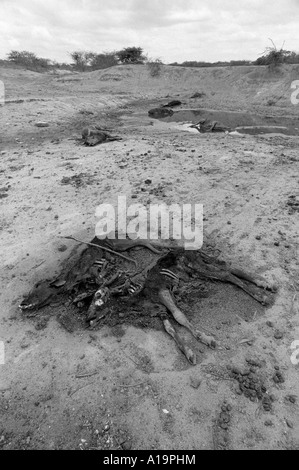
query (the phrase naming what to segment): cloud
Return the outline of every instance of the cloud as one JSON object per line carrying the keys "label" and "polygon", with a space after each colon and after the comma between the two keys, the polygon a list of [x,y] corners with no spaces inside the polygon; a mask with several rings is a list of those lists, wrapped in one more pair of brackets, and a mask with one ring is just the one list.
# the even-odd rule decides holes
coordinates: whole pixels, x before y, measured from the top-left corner
{"label": "cloud", "polygon": [[0,57],[4,57],[12,48],[33,51],[39,56],[64,61],[69,60],[68,52],[76,49],[89,50],[99,52],[120,49],[129,45],[140,46],[151,57],[160,57],[166,62],[190,60],[204,60],[209,61],[241,59],[254,59],[270,44],[269,37],[280,47],[284,42],[287,49],[297,50],[297,20],[299,12],[299,0],[293,0],[217,0],[207,1],[199,0],[53,0],[49,1],[39,0],[0,0]]}

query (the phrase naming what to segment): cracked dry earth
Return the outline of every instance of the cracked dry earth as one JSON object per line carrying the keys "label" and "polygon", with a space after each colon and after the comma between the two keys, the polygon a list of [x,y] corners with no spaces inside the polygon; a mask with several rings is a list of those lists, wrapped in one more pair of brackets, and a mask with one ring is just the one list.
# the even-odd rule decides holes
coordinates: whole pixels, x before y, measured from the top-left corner
{"label": "cracked dry earth", "polygon": [[[292,342],[299,340],[298,271],[298,138],[276,134],[238,137],[222,134],[196,134],[180,130],[172,124],[149,119],[146,111],[174,97],[185,101],[187,107],[211,106],[211,95],[196,103],[188,98],[201,86],[195,80],[190,85],[177,74],[171,83],[154,79],[140,80],[140,68],[123,68],[137,78],[129,88],[118,67],[111,75],[79,74],[62,78],[11,69],[3,70],[7,103],[0,108],[1,118],[1,283],[0,339],[5,344],[5,364],[0,366],[0,449],[11,449],[299,449],[298,364],[291,362]],[[86,241],[93,239],[96,206],[104,202],[116,203],[118,194],[127,195],[128,203],[175,203],[196,202],[204,204],[204,242],[218,249],[220,258],[247,271],[260,274],[278,287],[274,305],[266,309],[235,286],[218,282],[208,283],[208,295],[184,299],[181,308],[188,317],[191,304],[194,324],[217,337],[218,348],[213,350],[199,343],[183,328],[177,328],[197,354],[197,366],[190,365],[163,328],[130,322],[129,316],[120,313],[114,324],[104,324],[93,330],[79,328],[70,333],[56,319],[62,308],[52,305],[38,311],[35,317],[27,318],[17,307],[36,281],[55,278],[77,244],[59,237],[71,235]],[[97,123],[113,130],[123,140],[87,148],[79,140],[82,126]],[[235,100],[226,93],[217,105],[233,108]],[[275,115],[296,113],[286,106],[270,109]],[[47,121],[49,128],[34,127],[36,121]],[[251,110],[250,96],[245,105]]]}

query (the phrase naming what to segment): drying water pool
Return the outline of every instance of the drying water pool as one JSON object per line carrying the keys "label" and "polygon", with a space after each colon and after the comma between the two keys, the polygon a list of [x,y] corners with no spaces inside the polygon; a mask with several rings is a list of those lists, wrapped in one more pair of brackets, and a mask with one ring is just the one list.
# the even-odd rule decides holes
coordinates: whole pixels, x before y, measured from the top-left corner
{"label": "drying water pool", "polygon": [[241,112],[224,111],[205,109],[182,109],[174,111],[173,115],[159,119],[161,122],[180,123],[183,127],[183,129],[199,133],[196,129],[190,129],[189,125],[197,123],[200,119],[206,119],[211,121],[215,121],[224,126],[243,134],[261,134],[278,133],[288,135],[299,136],[299,117],[276,117],[264,115],[258,115]]}

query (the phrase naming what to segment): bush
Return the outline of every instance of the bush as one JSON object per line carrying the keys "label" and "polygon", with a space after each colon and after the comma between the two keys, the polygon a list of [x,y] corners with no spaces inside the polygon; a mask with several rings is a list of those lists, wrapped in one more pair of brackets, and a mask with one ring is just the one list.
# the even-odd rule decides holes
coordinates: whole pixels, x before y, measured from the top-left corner
{"label": "bush", "polygon": [[30,70],[39,71],[46,71],[51,67],[49,59],[39,58],[33,53],[28,51],[20,51],[12,50],[7,56],[8,61],[13,63],[17,65],[20,65]]}
{"label": "bush", "polygon": [[206,67],[216,67],[237,66],[243,65],[247,66],[252,65],[252,62],[247,60],[239,60],[233,61],[233,60],[229,62],[227,61],[210,62],[200,61],[186,61],[182,63],[178,63],[176,62],[168,64],[171,66],[190,67],[195,67],[199,68]]}
{"label": "bush", "polygon": [[108,68],[113,66],[118,65],[117,54],[116,52],[109,52],[97,53],[86,51],[75,51],[69,54],[73,60],[75,68],[80,71],[83,72],[87,70],[95,70]]}
{"label": "bush", "polygon": [[161,75],[162,69],[163,62],[159,59],[148,59],[147,63],[147,67],[149,71],[151,77],[158,77]]}
{"label": "bush", "polygon": [[114,52],[106,52],[108,53],[104,53],[96,54],[93,58],[90,63],[92,70],[94,70],[105,69],[113,66],[118,65],[118,61],[116,57],[116,53]]}
{"label": "bush", "polygon": [[127,47],[117,52],[116,55],[119,61],[124,64],[144,64],[145,60],[146,60],[146,56],[143,55],[143,49],[140,47]]}
{"label": "bush", "polygon": [[267,65],[270,70],[273,70],[278,69],[281,64],[288,62],[288,60],[292,55],[291,51],[286,51],[288,50],[283,49],[283,45],[279,50],[276,46],[272,40],[272,39],[269,40],[272,42],[272,46],[266,48],[262,56],[257,59],[255,63],[257,65]]}

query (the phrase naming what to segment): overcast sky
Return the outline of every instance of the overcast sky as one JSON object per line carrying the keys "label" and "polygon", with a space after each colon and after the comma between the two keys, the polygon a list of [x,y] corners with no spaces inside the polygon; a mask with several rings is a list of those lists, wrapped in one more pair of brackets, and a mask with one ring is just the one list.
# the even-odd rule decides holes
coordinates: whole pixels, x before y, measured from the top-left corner
{"label": "overcast sky", "polygon": [[141,46],[150,58],[161,58],[165,63],[193,60],[211,61],[245,59],[254,60],[271,44],[268,39],[270,36],[279,48],[285,40],[285,49],[299,51],[299,0],[65,0],[0,0],[0,58],[4,58],[11,49],[35,52],[38,56],[63,61],[70,61],[68,53],[75,50],[89,50],[97,52],[116,50],[129,46]]}

